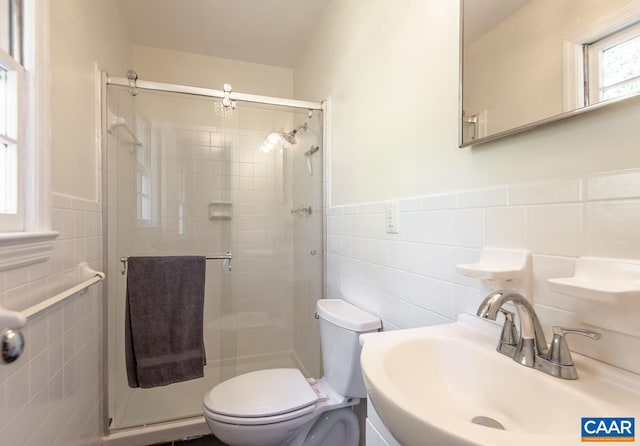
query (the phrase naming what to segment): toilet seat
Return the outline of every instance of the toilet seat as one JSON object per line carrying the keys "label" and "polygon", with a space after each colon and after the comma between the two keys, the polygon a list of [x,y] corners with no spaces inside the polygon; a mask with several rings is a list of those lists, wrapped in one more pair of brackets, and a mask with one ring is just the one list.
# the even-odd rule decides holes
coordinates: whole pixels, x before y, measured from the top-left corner
{"label": "toilet seat", "polygon": [[278,423],[304,416],[314,411],[317,402],[321,399],[317,394],[298,369],[288,368],[255,371],[237,376],[215,386],[204,398],[204,410],[211,419],[224,423],[242,425],[254,425]]}
{"label": "toilet seat", "polygon": [[315,404],[295,411],[278,415],[266,417],[235,417],[223,415],[210,411],[205,408],[205,415],[211,419],[223,423],[238,425],[244,425],[248,426],[253,425],[257,425],[274,424],[292,420],[314,412],[315,408]]}

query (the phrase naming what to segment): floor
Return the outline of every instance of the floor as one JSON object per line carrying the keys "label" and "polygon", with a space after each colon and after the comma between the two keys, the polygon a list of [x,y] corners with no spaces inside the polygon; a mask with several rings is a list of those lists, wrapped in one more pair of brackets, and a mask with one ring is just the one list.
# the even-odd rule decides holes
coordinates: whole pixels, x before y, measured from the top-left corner
{"label": "floor", "polygon": [[208,435],[202,437],[190,439],[176,441],[156,444],[149,446],[226,446],[226,444],[222,442],[212,435]]}

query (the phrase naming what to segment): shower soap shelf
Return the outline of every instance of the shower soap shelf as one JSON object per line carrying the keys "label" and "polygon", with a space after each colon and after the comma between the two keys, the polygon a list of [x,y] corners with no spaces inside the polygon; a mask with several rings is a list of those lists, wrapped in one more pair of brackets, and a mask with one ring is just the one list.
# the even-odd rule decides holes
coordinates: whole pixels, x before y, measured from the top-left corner
{"label": "shower soap shelf", "polygon": [[482,249],[480,259],[478,263],[456,265],[456,271],[463,275],[487,281],[508,281],[527,278],[530,272],[530,252],[526,250],[507,249],[486,247]]}
{"label": "shower soap shelf", "polygon": [[218,202],[211,202],[209,206],[209,220],[232,220],[232,202],[220,201]]}
{"label": "shower soap shelf", "polygon": [[627,304],[638,301],[640,297],[640,261],[627,259],[623,259],[588,257],[579,257],[576,262],[575,273],[573,277],[549,279],[548,283],[551,290],[558,293],[580,298],[595,302],[607,304]]}

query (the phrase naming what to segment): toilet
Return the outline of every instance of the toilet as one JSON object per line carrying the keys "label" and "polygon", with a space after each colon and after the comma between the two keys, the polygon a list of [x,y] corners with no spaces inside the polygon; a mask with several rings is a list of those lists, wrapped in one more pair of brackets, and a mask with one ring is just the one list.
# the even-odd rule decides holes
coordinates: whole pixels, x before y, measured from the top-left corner
{"label": "toilet", "polygon": [[361,373],[359,334],[380,330],[381,324],[380,319],[340,299],[322,299],[317,302],[316,310],[320,324],[321,346],[325,375],[320,379],[306,379],[298,369],[290,368],[267,369],[239,375],[217,385],[205,395],[203,405],[204,415],[209,428],[217,438],[231,446],[357,446],[359,441],[359,427],[357,418],[351,408],[367,395]]}

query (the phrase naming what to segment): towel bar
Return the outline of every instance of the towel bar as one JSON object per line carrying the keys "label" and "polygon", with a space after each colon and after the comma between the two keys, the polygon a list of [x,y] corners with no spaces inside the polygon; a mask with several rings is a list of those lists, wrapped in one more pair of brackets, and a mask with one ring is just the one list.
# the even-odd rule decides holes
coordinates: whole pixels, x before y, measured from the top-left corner
{"label": "towel bar", "polygon": [[[205,260],[223,260],[226,262],[225,266],[229,273],[232,269],[231,261],[233,257],[232,252],[228,251],[226,254],[220,255],[207,256]],[[120,272],[123,275],[125,275],[127,271],[127,267],[129,255],[127,255],[120,258],[120,262],[121,262],[123,266]]]}

